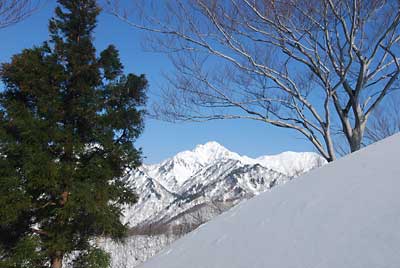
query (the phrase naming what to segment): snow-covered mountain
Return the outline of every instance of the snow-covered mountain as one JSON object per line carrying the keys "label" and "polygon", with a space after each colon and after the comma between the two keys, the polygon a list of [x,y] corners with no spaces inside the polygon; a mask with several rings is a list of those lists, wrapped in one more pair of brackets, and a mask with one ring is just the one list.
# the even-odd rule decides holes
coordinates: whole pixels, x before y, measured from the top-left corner
{"label": "snow-covered mountain", "polygon": [[279,184],[284,183],[309,170],[325,164],[325,160],[315,153],[303,153],[287,152],[277,155],[252,158],[232,152],[216,142],[209,142],[190,151],[184,151],[158,164],[144,165],[130,175],[129,180],[133,188],[135,188],[139,196],[138,202],[133,206],[125,208],[124,221],[132,227],[131,234],[122,245],[105,239],[99,244],[112,254],[112,268],[133,267],[141,263],[183,235],[242,201],[259,194]]}
{"label": "snow-covered mountain", "polygon": [[400,242],[400,188],[398,154],[400,147],[400,133],[311,172],[282,187],[277,187],[268,193],[263,193],[252,199],[239,205],[175,242],[156,256],[139,267],[146,268],[178,268],[182,267],[204,268],[214,268],[229,267],[233,268],[254,267],[322,267],[328,268],[345,267],[378,267],[397,268],[400,264],[399,246]]}
{"label": "snow-covered mountain", "polygon": [[233,206],[239,201],[256,195],[278,184],[286,182],[296,176],[325,163],[319,155],[314,153],[303,153],[287,152],[277,155],[260,157],[255,159],[232,152],[216,142],[209,142],[203,145],[198,145],[194,150],[181,152],[174,156],[158,164],[144,165],[130,176],[131,183],[139,194],[140,200],[132,207],[126,208],[125,220],[130,226],[164,224],[179,215],[201,204],[230,201]]}
{"label": "snow-covered mountain", "polygon": [[242,157],[235,153],[231,152],[216,142],[209,142],[203,145],[198,145],[193,151],[184,151],[179,153],[173,157],[164,161],[159,164],[151,165],[144,165],[142,169],[148,176],[158,179],[163,186],[172,191],[179,191],[180,186],[201,169],[209,165],[225,159],[231,159],[242,160]]}

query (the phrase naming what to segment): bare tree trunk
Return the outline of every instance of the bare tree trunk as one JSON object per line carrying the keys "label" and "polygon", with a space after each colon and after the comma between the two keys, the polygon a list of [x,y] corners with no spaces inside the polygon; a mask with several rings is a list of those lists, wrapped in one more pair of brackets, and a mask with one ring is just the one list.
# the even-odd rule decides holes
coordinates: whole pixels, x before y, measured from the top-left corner
{"label": "bare tree trunk", "polygon": [[349,143],[351,152],[354,152],[359,150],[360,149],[361,149],[363,137],[364,135],[366,125],[366,121],[362,121],[355,129],[353,129],[351,138],[349,139]]}
{"label": "bare tree trunk", "polygon": [[349,140],[350,148],[351,152],[354,152],[360,149],[361,147],[361,137],[363,137],[359,134],[355,134],[357,135],[354,135],[350,141]]}

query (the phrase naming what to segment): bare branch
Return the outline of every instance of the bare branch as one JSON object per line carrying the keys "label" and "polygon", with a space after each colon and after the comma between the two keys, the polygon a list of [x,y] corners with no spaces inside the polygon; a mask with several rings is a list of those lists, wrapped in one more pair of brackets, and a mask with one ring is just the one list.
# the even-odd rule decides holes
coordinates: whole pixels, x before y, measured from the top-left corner
{"label": "bare branch", "polygon": [[17,23],[22,20],[33,14],[41,5],[42,1],[38,0],[34,1],[30,0],[0,0],[0,29],[7,27],[13,24]]}
{"label": "bare branch", "polygon": [[163,119],[199,121],[229,119],[251,119],[279,127],[295,130],[305,136],[328,161],[334,160],[338,142],[333,137],[339,128],[346,142],[350,147],[348,151],[357,151],[362,145],[365,128],[370,115],[394,88],[399,76],[399,45],[400,3],[396,1],[373,0],[369,1],[353,0],[258,0],[254,1],[242,0],[219,1],[213,0],[174,0],[163,3],[159,1],[138,1],[132,14],[115,1],[107,0],[107,11],[137,29],[143,30],[149,34],[149,45],[156,50],[168,53],[176,71],[168,75],[168,85],[164,90],[162,102],[157,105],[156,115]]}

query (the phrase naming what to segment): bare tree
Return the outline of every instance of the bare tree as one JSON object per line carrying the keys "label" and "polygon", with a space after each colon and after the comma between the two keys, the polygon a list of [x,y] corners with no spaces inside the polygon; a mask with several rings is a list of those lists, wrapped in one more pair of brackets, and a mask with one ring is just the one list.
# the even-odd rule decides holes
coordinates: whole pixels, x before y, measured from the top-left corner
{"label": "bare tree", "polygon": [[0,0],[0,29],[7,27],[20,21],[24,19],[30,15],[37,10],[40,5],[40,0],[35,1],[29,0]]}
{"label": "bare tree", "polygon": [[163,100],[157,107],[158,115],[165,119],[201,121],[205,120],[242,118],[256,120],[282,128],[292,129],[300,133],[310,141],[322,156],[332,162],[336,157],[336,145],[334,134],[343,133],[348,150],[353,152],[361,148],[367,122],[372,113],[392,90],[397,87],[400,70],[399,45],[400,1],[390,0],[230,0],[225,1],[211,0],[132,1],[133,13],[116,1],[107,0],[107,5],[110,12],[133,27],[148,31],[151,42],[146,43],[147,47],[168,53],[176,71],[168,76],[168,86],[162,94]]}

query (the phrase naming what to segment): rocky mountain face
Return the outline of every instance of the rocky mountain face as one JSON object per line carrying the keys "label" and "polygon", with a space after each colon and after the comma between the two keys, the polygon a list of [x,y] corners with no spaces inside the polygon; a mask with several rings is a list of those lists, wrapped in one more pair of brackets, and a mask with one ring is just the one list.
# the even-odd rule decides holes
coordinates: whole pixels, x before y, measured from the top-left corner
{"label": "rocky mountain face", "polygon": [[112,267],[133,267],[142,262],[176,239],[238,203],[243,200],[248,199],[277,185],[284,183],[310,170],[324,164],[325,160],[315,153],[305,153],[287,152],[277,155],[254,158],[243,156],[228,150],[216,142],[209,142],[203,145],[198,145],[194,150],[182,152],[158,164],[150,165],[144,165],[130,175],[129,180],[133,188],[139,193],[139,200],[134,206],[125,208],[124,220],[131,228],[130,236],[122,246],[105,240],[101,244],[111,253],[113,260]]}

